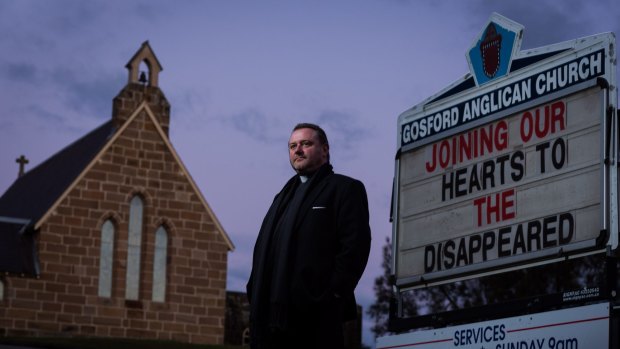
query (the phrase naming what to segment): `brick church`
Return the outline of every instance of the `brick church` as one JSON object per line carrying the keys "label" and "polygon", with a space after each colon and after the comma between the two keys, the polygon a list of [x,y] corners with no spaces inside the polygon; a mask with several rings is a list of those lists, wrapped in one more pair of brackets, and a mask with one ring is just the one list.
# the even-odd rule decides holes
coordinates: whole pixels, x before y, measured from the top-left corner
{"label": "brick church", "polygon": [[114,99],[111,119],[27,172],[23,172],[0,198],[0,336],[89,336],[161,339],[197,343],[221,344],[224,340],[227,256],[234,246],[180,159],[169,139],[170,106],[157,82],[162,68],[149,44],[145,42],[127,64],[129,75],[128,83]]}

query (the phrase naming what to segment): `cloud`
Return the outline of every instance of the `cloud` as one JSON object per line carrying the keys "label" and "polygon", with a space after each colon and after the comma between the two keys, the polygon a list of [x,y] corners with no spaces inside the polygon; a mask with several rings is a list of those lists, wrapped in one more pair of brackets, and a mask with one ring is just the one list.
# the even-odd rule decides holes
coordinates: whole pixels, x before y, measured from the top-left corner
{"label": "cloud", "polygon": [[70,6],[63,6],[63,11],[57,11],[56,8],[59,5],[50,3],[46,6],[50,7],[49,11],[41,11],[47,13],[54,13],[54,16],[48,17],[48,26],[53,30],[70,35],[76,35],[75,31],[80,31],[91,27],[93,23],[98,23],[99,18],[102,18],[105,7],[104,3],[76,1],[72,1]]}
{"label": "cloud", "polygon": [[225,119],[227,123],[231,124],[233,128],[249,136],[253,139],[266,143],[273,143],[281,141],[282,137],[278,130],[280,123],[278,120],[269,117],[259,110],[251,108],[233,115],[229,118]]}
{"label": "cloud", "polygon": [[80,137],[86,132],[90,131],[93,125],[85,120],[80,120],[75,112],[64,112],[61,110],[54,108],[43,108],[36,104],[30,104],[27,108],[27,113],[23,117],[29,124],[32,129],[40,129],[40,132],[50,132],[50,131],[69,134],[76,139]]}
{"label": "cloud", "polygon": [[57,113],[48,109],[43,108],[37,104],[30,104],[29,109],[29,114],[39,120],[38,124],[44,124],[60,126],[62,128],[69,127],[71,124],[67,123],[64,117]]}
{"label": "cloud", "polygon": [[359,152],[349,152],[373,134],[369,127],[365,127],[364,121],[358,116],[351,113],[333,110],[325,110],[318,115],[317,122],[326,131],[329,140],[332,145],[332,156],[339,158],[344,157],[337,155],[346,153],[347,158],[351,158],[351,154],[356,157]]}
{"label": "cloud", "polygon": [[83,79],[76,76],[75,72],[67,69],[62,68],[54,71],[50,77],[52,83],[65,93],[66,102],[69,108],[83,113],[88,117],[94,117],[98,119],[108,119],[111,115],[111,111],[112,101],[115,95],[121,90],[124,85],[124,76],[120,73],[113,76],[105,74],[87,77]]}
{"label": "cloud", "polygon": [[[525,34],[523,40],[523,49],[539,47],[595,34],[605,31],[618,31],[620,24],[614,24],[615,28],[599,28],[601,23],[607,26],[611,23],[619,23],[611,18],[617,18],[620,14],[620,10],[613,0],[602,0],[590,2],[575,0],[569,0],[560,2],[549,0],[538,1],[534,7],[531,3],[518,2],[482,0],[477,2],[468,2],[464,9],[470,14],[464,17],[469,18],[472,26],[481,30],[484,23],[492,12],[496,12],[525,26]],[[602,20],[600,11],[596,10],[592,7],[603,7],[609,9],[604,16],[608,16],[609,20]]]}
{"label": "cloud", "polygon": [[37,77],[37,69],[35,65],[27,63],[7,63],[3,69],[4,75],[10,82],[15,83],[23,82],[34,83]]}

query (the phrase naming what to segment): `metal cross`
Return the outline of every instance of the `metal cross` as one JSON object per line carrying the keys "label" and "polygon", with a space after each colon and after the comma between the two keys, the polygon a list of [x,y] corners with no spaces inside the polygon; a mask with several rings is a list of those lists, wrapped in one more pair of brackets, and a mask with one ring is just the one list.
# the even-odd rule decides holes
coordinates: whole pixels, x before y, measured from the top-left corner
{"label": "metal cross", "polygon": [[19,165],[19,170],[18,177],[21,177],[25,172],[25,165],[29,163],[29,160],[23,155],[20,156],[20,157],[15,160]]}

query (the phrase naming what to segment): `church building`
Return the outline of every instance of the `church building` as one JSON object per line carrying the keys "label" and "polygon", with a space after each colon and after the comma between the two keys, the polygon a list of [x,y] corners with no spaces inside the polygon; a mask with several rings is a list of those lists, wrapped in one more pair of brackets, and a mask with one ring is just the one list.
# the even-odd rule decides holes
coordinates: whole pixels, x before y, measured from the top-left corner
{"label": "church building", "polygon": [[0,336],[82,336],[161,339],[195,343],[222,344],[224,340],[227,256],[234,246],[169,140],[170,106],[157,82],[162,67],[146,41],[126,65],[129,72],[128,83],[114,99],[111,119],[30,170],[22,173],[0,198]]}

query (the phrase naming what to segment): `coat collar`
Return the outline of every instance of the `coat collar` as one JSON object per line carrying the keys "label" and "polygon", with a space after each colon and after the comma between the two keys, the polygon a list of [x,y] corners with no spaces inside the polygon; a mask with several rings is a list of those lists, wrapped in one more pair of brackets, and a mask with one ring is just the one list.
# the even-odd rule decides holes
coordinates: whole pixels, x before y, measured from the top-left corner
{"label": "coat collar", "polygon": [[[305,185],[309,186],[306,191],[302,202],[303,202],[296,216],[295,228],[297,228],[307,212],[309,211],[310,207],[327,183],[324,179],[334,173],[331,164],[327,163],[319,168],[311,177]],[[289,179],[281,191],[276,197],[274,203],[271,208],[274,211],[268,215],[268,219],[267,226],[273,227],[274,221],[279,211],[283,209],[282,205],[286,198],[300,183],[299,175],[295,175]]]}

